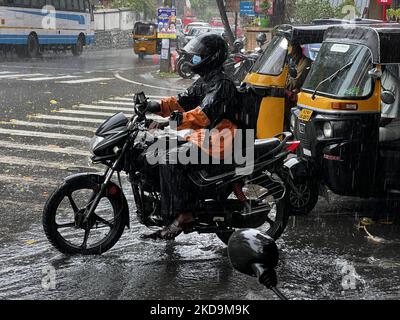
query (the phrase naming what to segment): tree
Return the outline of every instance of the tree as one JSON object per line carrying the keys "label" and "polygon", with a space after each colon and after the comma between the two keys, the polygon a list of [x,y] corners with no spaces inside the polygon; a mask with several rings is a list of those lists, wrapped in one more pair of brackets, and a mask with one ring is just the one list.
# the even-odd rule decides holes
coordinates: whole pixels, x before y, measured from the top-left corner
{"label": "tree", "polygon": [[220,14],[225,29],[226,37],[230,46],[233,46],[233,44],[235,40],[235,38],[230,26],[226,11],[225,5],[223,0],[216,0]]}
{"label": "tree", "polygon": [[307,24],[312,22],[315,19],[330,18],[334,18],[338,16],[338,9],[331,5],[330,0],[289,0],[290,3],[287,7],[288,11],[287,16],[290,22],[295,23],[303,23]]}

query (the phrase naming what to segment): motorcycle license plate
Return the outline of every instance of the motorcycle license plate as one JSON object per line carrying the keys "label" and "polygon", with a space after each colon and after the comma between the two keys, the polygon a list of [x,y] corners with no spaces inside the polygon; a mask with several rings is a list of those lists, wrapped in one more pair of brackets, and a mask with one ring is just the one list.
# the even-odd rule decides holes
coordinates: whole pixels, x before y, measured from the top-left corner
{"label": "motorcycle license plate", "polygon": [[298,118],[301,120],[305,121],[309,121],[310,120],[313,113],[313,110],[306,109],[302,109]]}

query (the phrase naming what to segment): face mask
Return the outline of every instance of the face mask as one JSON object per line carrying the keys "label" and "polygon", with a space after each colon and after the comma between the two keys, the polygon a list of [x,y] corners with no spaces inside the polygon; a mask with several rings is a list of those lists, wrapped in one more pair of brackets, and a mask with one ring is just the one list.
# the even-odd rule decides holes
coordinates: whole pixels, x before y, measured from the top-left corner
{"label": "face mask", "polygon": [[196,55],[194,55],[192,59],[192,63],[195,65],[199,64],[201,62],[202,58],[200,56]]}

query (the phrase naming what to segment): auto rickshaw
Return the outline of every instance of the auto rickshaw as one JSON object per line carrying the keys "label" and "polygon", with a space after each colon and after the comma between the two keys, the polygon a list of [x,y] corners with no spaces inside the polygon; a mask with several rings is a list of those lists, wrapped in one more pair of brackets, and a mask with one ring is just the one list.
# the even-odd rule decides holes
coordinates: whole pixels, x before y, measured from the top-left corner
{"label": "auto rickshaw", "polygon": [[285,119],[285,107],[287,96],[285,96],[285,86],[289,75],[288,58],[288,46],[289,42],[295,41],[303,46],[309,44],[318,44],[322,43],[324,34],[329,26],[325,25],[317,26],[301,26],[281,25],[275,29],[273,38],[261,57],[257,61],[249,73],[243,81],[247,89],[254,92],[260,100],[254,104],[258,110],[253,113],[257,116],[256,123],[256,134],[257,138],[269,138],[274,136],[285,129],[284,121]]}
{"label": "auto rickshaw", "polygon": [[[289,132],[290,112],[288,104],[292,107],[296,107],[296,101],[288,103],[288,99],[294,99],[286,94],[285,88],[289,73],[288,44],[294,41],[300,44],[303,48],[307,45],[315,44],[318,49],[323,40],[325,31],[329,28],[329,25],[312,25],[302,26],[280,25],[274,31],[274,35],[270,43],[244,80],[240,89],[244,109],[246,126],[257,130],[255,136],[259,139],[270,138],[285,130]],[[292,214],[306,214],[313,209],[318,200],[319,185],[313,177],[308,175],[307,163],[293,159],[284,164],[289,167],[294,174],[299,177],[290,190],[289,195],[291,206],[290,210]],[[310,57],[315,56],[306,51],[305,55]]]}
{"label": "auto rickshaw", "polygon": [[139,57],[139,59],[143,59],[145,55],[151,55],[160,53],[160,42],[157,38],[157,25],[153,23],[136,22],[132,33],[133,41],[133,47],[134,51]]}
{"label": "auto rickshaw", "polygon": [[308,167],[319,180],[321,184],[326,186],[336,194],[346,196],[353,196],[365,198],[371,197],[385,199],[392,205],[400,199],[400,55],[398,51],[400,47],[400,24],[381,24],[368,26],[339,26],[331,27],[327,30],[323,44],[299,95],[297,107],[292,109],[291,128],[295,135],[301,142],[300,153],[298,159],[310,163]]}

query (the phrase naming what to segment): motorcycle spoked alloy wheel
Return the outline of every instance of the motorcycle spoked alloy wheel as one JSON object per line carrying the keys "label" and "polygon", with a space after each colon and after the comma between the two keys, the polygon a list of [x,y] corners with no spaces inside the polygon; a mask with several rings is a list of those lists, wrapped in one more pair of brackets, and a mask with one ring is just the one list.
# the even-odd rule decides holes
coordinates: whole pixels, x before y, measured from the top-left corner
{"label": "motorcycle spoked alloy wheel", "polygon": [[[287,195],[283,199],[277,200],[270,196],[261,201],[264,208],[265,216],[264,215],[265,220],[261,222],[259,226],[255,228],[261,232],[270,236],[275,240],[279,238],[285,229],[288,222],[289,215],[287,211],[287,207],[286,203]],[[256,207],[255,201],[259,200],[261,195],[268,190],[259,185],[250,184],[243,186],[242,191],[246,198],[246,205],[245,209],[247,212],[251,212],[260,208],[259,203]],[[227,244],[234,231],[229,232],[222,232],[216,233],[217,237],[223,242]],[[237,198],[234,192],[228,198]]]}
{"label": "motorcycle spoked alloy wheel", "polygon": [[121,236],[125,228],[126,222],[124,210],[127,210],[125,197],[122,196],[118,187],[114,184],[110,184],[106,193],[102,197],[92,217],[89,221],[85,222],[83,218],[85,211],[90,205],[91,201],[100,189],[101,183],[100,176],[82,176],[74,178],[70,181],[66,182],[59,186],[49,198],[44,208],[43,217],[43,225],[45,233],[49,241],[61,252],[67,254],[101,254],[114,246]]}

